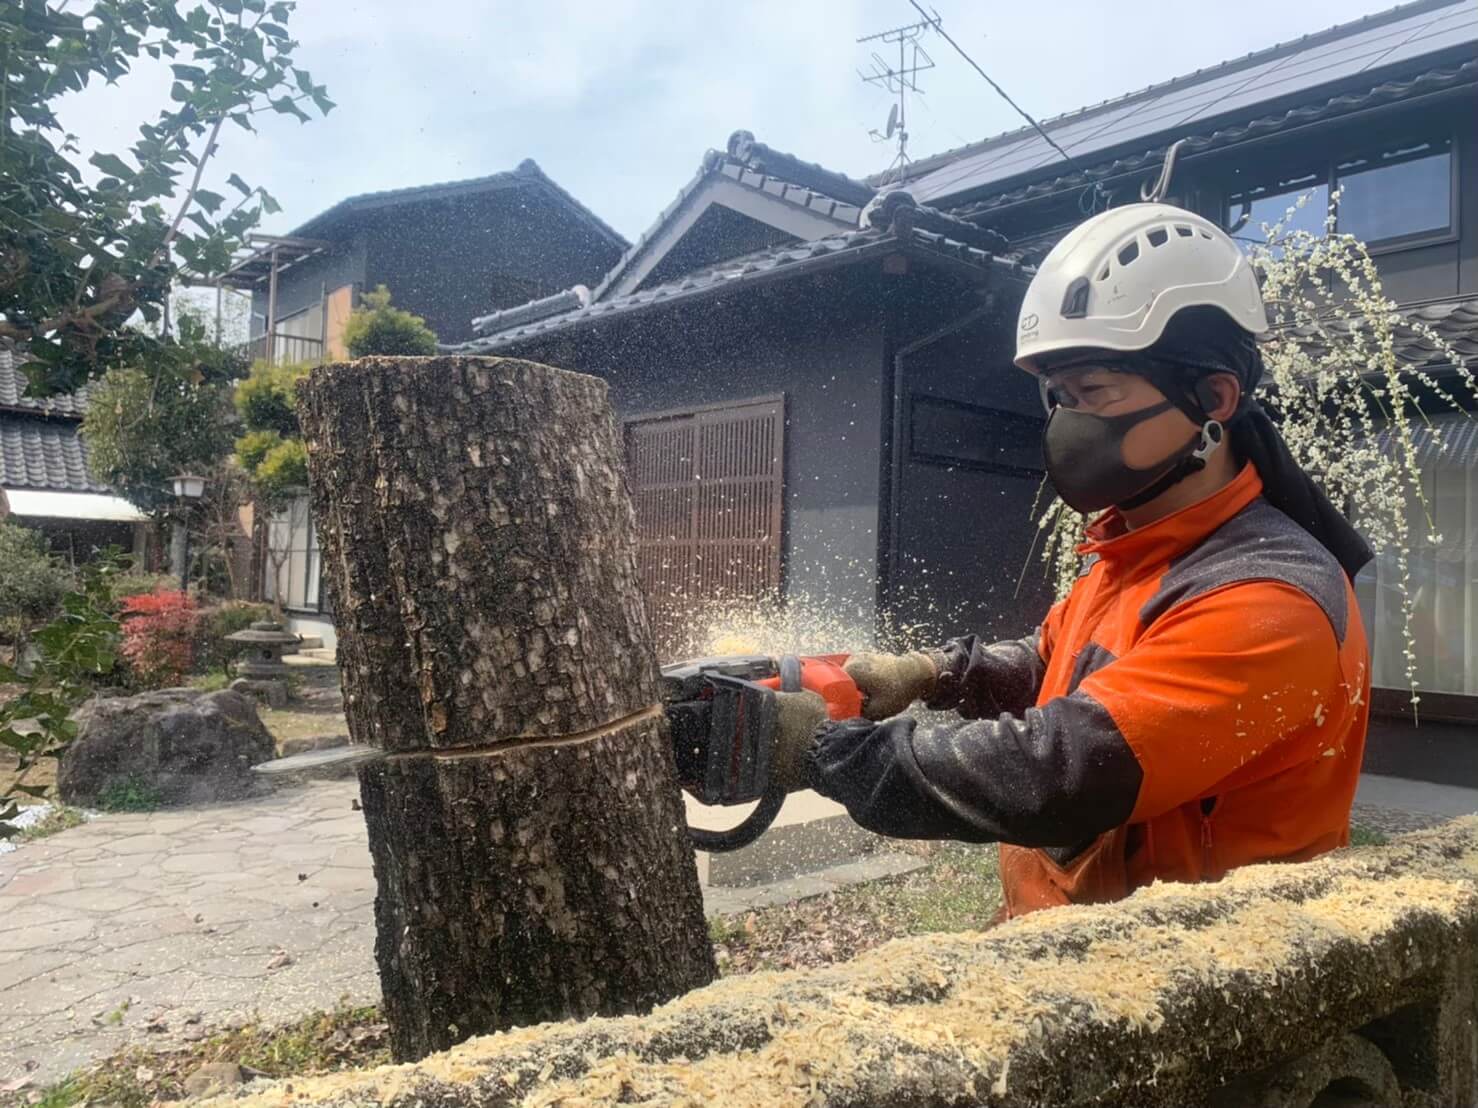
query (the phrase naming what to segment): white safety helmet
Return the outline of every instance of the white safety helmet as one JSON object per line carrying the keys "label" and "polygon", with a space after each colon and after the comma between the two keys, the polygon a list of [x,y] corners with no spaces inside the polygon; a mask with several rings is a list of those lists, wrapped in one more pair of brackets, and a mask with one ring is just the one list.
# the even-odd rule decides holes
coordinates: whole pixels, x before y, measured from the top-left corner
{"label": "white safety helmet", "polygon": [[1015,364],[1032,373],[1040,371],[1041,358],[1054,352],[1080,348],[1137,351],[1156,343],[1174,313],[1192,306],[1216,306],[1250,334],[1260,335],[1269,329],[1265,309],[1253,271],[1236,243],[1219,227],[1195,213],[1163,203],[1134,203],[1100,213],[1074,228],[1047,255],[1028,288],[1019,315]]}

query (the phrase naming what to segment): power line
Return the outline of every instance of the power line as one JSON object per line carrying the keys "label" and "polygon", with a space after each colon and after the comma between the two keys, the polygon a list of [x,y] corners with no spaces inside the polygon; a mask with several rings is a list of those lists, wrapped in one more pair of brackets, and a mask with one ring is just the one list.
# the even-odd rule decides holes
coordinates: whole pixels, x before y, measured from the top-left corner
{"label": "power line", "polygon": [[1007,92],[983,70],[983,68],[942,28],[942,20],[937,11],[931,16],[917,0],[909,0],[920,14],[989,85],[1024,119],[1033,127],[1043,140],[1051,146],[1069,164],[1073,164],[1073,159],[1048,133],[1038,121],[1013,100]]}

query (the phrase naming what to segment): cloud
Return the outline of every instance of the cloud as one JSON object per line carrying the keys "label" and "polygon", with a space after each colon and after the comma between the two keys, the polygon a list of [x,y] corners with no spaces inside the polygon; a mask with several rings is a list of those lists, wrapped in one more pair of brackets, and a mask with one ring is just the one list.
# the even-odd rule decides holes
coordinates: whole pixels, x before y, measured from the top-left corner
{"label": "cloud", "polygon": [[[340,105],[329,117],[304,126],[280,115],[264,118],[258,136],[227,128],[217,181],[232,169],[274,193],[286,209],[267,229],[284,232],[349,194],[498,172],[529,157],[629,237],[641,232],[697,167],[703,152],[743,126],[771,145],[857,176],[885,168],[893,153],[867,136],[885,120],[891,98],[856,77],[872,48],[855,44],[857,36],[917,18],[902,0],[689,0],[547,0],[538,4],[505,0],[302,0],[289,27],[301,43],[296,56]],[[1385,7],[1384,0],[1311,0],[1294,8],[1274,0],[1244,0],[1234,9],[1200,4],[1060,0],[1055,4],[1000,5],[948,0],[941,8],[949,31],[1023,104],[1045,118]],[[1018,126],[1021,120],[937,37],[926,44],[938,67],[920,78],[927,96],[910,111],[911,153],[920,156]],[[138,124],[161,104],[168,78],[147,66],[115,89],[91,88],[68,103],[64,118],[88,149],[124,149]]]}

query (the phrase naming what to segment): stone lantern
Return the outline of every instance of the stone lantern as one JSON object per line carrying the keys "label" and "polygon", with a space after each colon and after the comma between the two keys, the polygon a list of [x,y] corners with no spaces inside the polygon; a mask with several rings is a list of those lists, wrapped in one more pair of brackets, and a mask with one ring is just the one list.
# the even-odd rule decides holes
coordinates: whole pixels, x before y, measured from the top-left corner
{"label": "stone lantern", "polygon": [[264,697],[271,707],[284,707],[288,698],[287,677],[290,669],[283,660],[284,650],[298,642],[297,636],[285,630],[281,624],[270,620],[252,622],[249,628],[226,636],[227,641],[244,644],[247,648],[238,659],[235,667],[239,677],[232,685],[233,689]]}

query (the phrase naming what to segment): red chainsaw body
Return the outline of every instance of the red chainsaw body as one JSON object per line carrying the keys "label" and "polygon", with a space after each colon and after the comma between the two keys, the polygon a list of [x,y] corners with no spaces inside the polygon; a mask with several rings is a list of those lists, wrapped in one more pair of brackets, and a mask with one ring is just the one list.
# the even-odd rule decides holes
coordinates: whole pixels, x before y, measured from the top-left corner
{"label": "red chainsaw body", "polygon": [[[851,719],[862,715],[862,695],[854,681],[847,675],[843,667],[850,656],[846,654],[800,656],[802,688],[817,693],[826,701],[829,717],[833,720]],[[782,678],[778,675],[761,679],[754,683],[779,691]]]}

